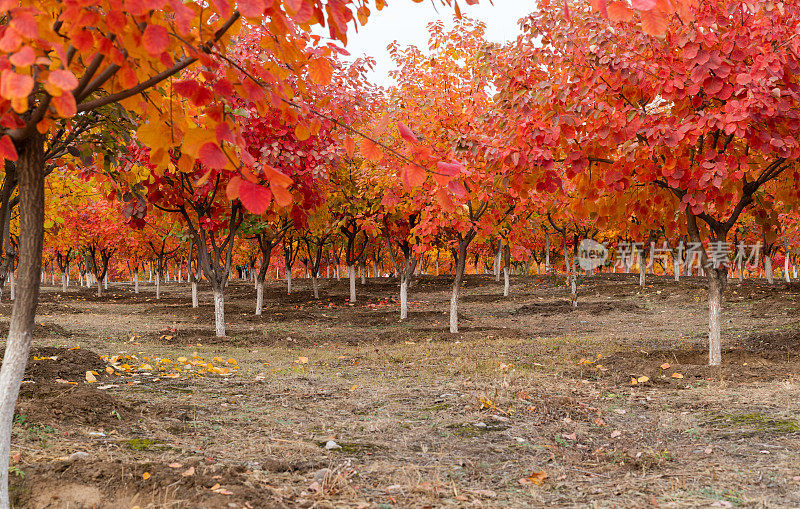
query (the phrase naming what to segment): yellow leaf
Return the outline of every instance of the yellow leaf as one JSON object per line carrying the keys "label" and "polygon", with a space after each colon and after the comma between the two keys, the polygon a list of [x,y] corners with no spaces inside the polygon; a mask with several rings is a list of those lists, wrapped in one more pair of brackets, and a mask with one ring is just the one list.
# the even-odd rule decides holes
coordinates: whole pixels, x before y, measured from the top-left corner
{"label": "yellow leaf", "polygon": [[93,383],[97,381],[97,380],[94,374],[90,371],[86,371],[85,376],[86,382],[89,383]]}
{"label": "yellow leaf", "polygon": [[187,358],[182,356],[177,358],[177,361],[181,363],[185,363],[187,362]]}
{"label": "yellow leaf", "polygon": [[296,138],[300,141],[304,141],[310,138],[311,134],[311,131],[307,125],[303,123],[300,123],[295,126],[295,134]]}
{"label": "yellow leaf", "polygon": [[153,367],[149,364],[143,364],[138,368],[141,370],[148,371],[152,371]]}
{"label": "yellow leaf", "polygon": [[650,380],[649,377],[645,376],[640,376],[642,377],[637,378],[637,382],[640,383],[645,383],[649,381]]}
{"label": "yellow leaf", "polygon": [[310,360],[306,357],[299,356],[295,363],[304,364],[308,363],[309,361]]}
{"label": "yellow leaf", "polygon": [[186,471],[182,472],[181,476],[186,477],[193,476],[195,472],[195,468],[193,467],[189,467]]}
{"label": "yellow leaf", "polygon": [[679,379],[681,379],[685,377],[680,373],[676,372],[672,374],[672,378]]}
{"label": "yellow leaf", "polygon": [[105,370],[108,374],[112,374],[114,373],[114,369],[110,366],[107,366]]}
{"label": "yellow leaf", "polygon": [[231,358],[230,357],[227,361],[228,364],[236,365],[237,363],[237,361],[235,359]]}
{"label": "yellow leaf", "polygon": [[669,368],[670,366],[670,364],[665,362],[660,366],[662,370],[665,370]]}
{"label": "yellow leaf", "polygon": [[152,476],[151,475],[149,472],[146,472],[142,474],[143,481],[148,479]]}
{"label": "yellow leaf", "polygon": [[630,383],[630,385],[637,385],[638,383],[637,379],[634,377],[632,377]]}
{"label": "yellow leaf", "polygon": [[183,464],[178,462],[176,462],[168,464],[168,467],[173,468],[180,468],[184,465]]}

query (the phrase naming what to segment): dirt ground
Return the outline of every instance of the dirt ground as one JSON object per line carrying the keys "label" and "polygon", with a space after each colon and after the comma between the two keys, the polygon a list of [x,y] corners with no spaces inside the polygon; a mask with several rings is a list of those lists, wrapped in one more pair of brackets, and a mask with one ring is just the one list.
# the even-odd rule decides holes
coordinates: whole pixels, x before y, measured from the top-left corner
{"label": "dirt ground", "polygon": [[[255,292],[250,283],[232,281],[226,303],[227,338],[213,338],[213,307],[209,290],[201,293],[201,308],[192,309],[188,284],[166,284],[158,302],[150,285],[136,296],[128,285],[116,284],[100,299],[89,289],[44,287],[31,361],[17,409],[12,441],[11,492],[16,507],[192,508],[335,507],[800,507],[800,300],[800,286],[752,280],[728,285],[723,319],[723,366],[705,367],[706,291],[701,278],[650,277],[645,289],[639,289],[636,275],[602,275],[580,279],[578,309],[569,306],[562,277],[513,278],[510,298],[502,298],[502,285],[489,276],[467,276],[461,302],[461,334],[448,333],[449,277],[424,277],[410,289],[409,319],[400,322],[395,281],[375,278],[358,287],[359,303],[347,304],[347,281],[322,281],[321,300],[313,300],[309,280],[294,280],[295,293],[287,296],[282,282],[268,282],[263,316],[253,315]],[[0,332],[9,325],[10,303],[0,302]]]}

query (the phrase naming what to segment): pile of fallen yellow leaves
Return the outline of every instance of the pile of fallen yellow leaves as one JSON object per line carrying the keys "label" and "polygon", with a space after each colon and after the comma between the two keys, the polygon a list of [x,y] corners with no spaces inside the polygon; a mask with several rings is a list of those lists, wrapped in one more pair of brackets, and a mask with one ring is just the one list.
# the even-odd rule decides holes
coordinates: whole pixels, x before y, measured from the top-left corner
{"label": "pile of fallen yellow leaves", "polygon": [[[189,357],[181,356],[174,359],[158,357],[140,356],[142,352],[138,355],[130,354],[121,354],[109,357],[104,355],[103,359],[110,365],[105,368],[108,375],[124,376],[149,375],[155,376],[154,381],[162,378],[201,377],[209,375],[229,376],[239,369],[238,362],[233,358],[214,357],[210,359],[206,359],[194,351]],[[86,371],[86,383],[95,383],[99,375],[96,371]]]}

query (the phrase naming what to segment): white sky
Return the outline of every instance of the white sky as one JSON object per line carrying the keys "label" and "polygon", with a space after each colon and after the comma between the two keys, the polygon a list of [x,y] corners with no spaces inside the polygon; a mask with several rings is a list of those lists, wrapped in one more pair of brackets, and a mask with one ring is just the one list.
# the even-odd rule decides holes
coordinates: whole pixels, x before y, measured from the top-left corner
{"label": "white sky", "polygon": [[[381,11],[373,11],[366,25],[358,27],[358,34],[351,26],[348,32],[348,44],[346,48],[354,58],[365,55],[375,57],[377,64],[370,77],[375,84],[386,86],[394,83],[387,75],[394,67],[386,47],[396,39],[402,46],[414,45],[426,50],[428,35],[427,24],[440,19],[445,21],[445,27],[451,27],[454,14],[453,8],[440,5],[440,0],[426,0],[421,3],[416,3],[411,0],[388,0],[388,6]],[[517,21],[537,8],[535,0],[494,0],[494,6],[487,0],[480,0],[478,5],[468,6],[464,0],[459,0],[462,15],[482,21],[487,25],[486,36],[488,40],[500,43],[515,39],[520,32]]]}

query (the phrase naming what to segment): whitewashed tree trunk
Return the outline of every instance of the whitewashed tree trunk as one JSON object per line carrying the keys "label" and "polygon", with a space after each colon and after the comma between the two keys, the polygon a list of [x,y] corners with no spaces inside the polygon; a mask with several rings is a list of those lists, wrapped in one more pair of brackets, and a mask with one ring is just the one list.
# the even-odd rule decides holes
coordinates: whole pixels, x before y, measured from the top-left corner
{"label": "whitewashed tree trunk", "polygon": [[104,289],[107,290],[108,288],[108,274],[106,273],[103,284],[104,284]]}
{"label": "whitewashed tree trunk", "polygon": [[709,365],[715,366],[721,364],[721,328],[722,298],[725,282],[722,270],[710,269],[709,276]]}
{"label": "whitewashed tree trunk", "polygon": [[546,245],[546,250],[545,267],[545,271],[546,273],[550,273],[550,250],[549,235],[545,235]]}
{"label": "whitewashed tree trunk", "polygon": [[338,262],[335,267],[335,277],[337,281],[340,281],[340,272]]}
{"label": "whitewashed tree trunk", "polygon": [[400,289],[400,319],[403,320],[407,319],[408,311],[408,304],[407,300],[408,294],[408,278],[404,276],[401,280]]}
{"label": "whitewashed tree trunk", "polygon": [[350,293],[350,297],[349,302],[354,303],[356,302],[356,280],[355,265],[348,265],[348,270]]}
{"label": "whitewashed tree trunk", "polygon": [[319,299],[319,292],[318,279],[317,275],[312,275],[311,280],[312,278],[312,284],[314,296],[315,299]]}
{"label": "whitewashed tree trunk", "polygon": [[788,246],[785,241],[784,244],[784,249],[785,253],[784,262],[784,270],[783,268],[784,278],[786,283],[790,283],[791,281],[789,273],[789,257]]}
{"label": "whitewashed tree trunk", "polygon": [[509,268],[510,267],[506,266],[503,268],[504,278],[504,291],[503,295],[506,297],[510,296],[509,295],[510,283],[510,273]]}
{"label": "whitewashed tree trunk", "polygon": [[291,270],[287,270],[286,273],[287,293],[287,294],[291,294],[292,292],[292,277]]}
{"label": "whitewashed tree trunk", "polygon": [[577,298],[577,285],[576,281],[577,277],[577,271],[573,265],[573,269],[570,276],[571,285],[570,283],[571,299],[571,303],[573,308],[577,308],[578,299]]}
{"label": "whitewashed tree trunk", "polygon": [[255,315],[262,315],[263,301],[263,282],[256,280],[256,304]]}
{"label": "whitewashed tree trunk", "polygon": [[502,240],[499,245],[495,254],[494,261],[494,268],[493,270],[494,272],[495,279],[498,283],[500,280],[500,268],[502,252],[503,245]]}
{"label": "whitewashed tree trunk", "polygon": [[67,279],[66,274],[63,274],[62,272],[62,292],[66,292],[67,290]]}
{"label": "whitewashed tree trunk", "polygon": [[16,293],[14,273],[12,271],[9,275],[10,295],[10,300],[14,301],[16,297]]}
{"label": "whitewashed tree trunk", "polygon": [[158,272],[155,274],[156,290],[156,299],[160,299],[160,275]]}
{"label": "whitewashed tree trunk", "polygon": [[774,284],[773,273],[773,269],[771,255],[764,255],[764,271],[768,284]]}
{"label": "whitewashed tree trunk", "polygon": [[216,337],[223,337],[226,335],[224,314],[224,293],[222,289],[218,288],[214,288],[213,291],[215,314],[215,319]]}
{"label": "whitewashed tree trunk", "polygon": [[198,294],[198,285],[197,281],[192,281],[191,285],[192,293],[192,307],[195,308],[199,307]]}
{"label": "whitewashed tree trunk", "polygon": [[680,278],[680,261],[678,257],[674,255],[673,256],[673,267],[674,281],[678,282]]}
{"label": "whitewashed tree trunk", "polygon": [[138,269],[134,274],[134,293],[136,294],[140,293],[139,286],[139,276]]}
{"label": "whitewashed tree trunk", "polygon": [[366,267],[365,263],[362,261],[359,268],[360,272],[360,280],[362,285],[365,285],[366,281],[365,279]]}
{"label": "whitewashed tree trunk", "polygon": [[644,288],[646,280],[646,267],[644,261],[644,253],[641,249],[638,254],[639,276],[639,287]]}

